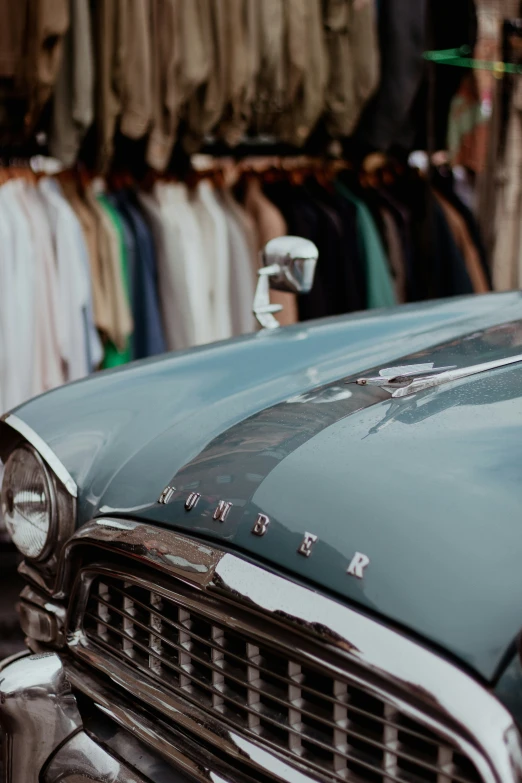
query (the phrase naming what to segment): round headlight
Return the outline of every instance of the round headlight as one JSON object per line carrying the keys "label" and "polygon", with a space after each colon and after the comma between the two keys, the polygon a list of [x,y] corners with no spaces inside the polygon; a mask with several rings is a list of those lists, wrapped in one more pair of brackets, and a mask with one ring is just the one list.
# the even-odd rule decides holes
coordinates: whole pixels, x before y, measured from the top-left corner
{"label": "round headlight", "polygon": [[13,451],[6,462],[1,495],[1,504],[4,521],[14,543],[23,555],[31,559],[39,559],[45,554],[51,536],[54,510],[54,495],[45,465],[37,452],[30,447],[24,446]]}

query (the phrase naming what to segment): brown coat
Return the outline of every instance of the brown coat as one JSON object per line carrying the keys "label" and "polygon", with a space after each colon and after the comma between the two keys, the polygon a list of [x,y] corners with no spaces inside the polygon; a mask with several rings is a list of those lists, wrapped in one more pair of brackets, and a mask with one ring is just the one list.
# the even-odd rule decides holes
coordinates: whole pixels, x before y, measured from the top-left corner
{"label": "brown coat", "polygon": [[439,194],[435,193],[436,198],[443,210],[454,239],[464,258],[467,271],[469,276],[475,293],[486,293],[490,290],[488,282],[480,261],[480,257],[476,247],[471,238],[464,219],[453,205]]}
{"label": "brown coat", "polygon": [[[69,25],[68,0],[0,0],[0,80],[3,86],[0,95],[0,124],[4,125],[4,115],[8,126],[15,126],[21,119],[25,135],[30,135],[39,120],[42,110],[50,97],[59,72],[63,47],[63,40]],[[14,105],[20,115],[15,118],[9,115]]]}

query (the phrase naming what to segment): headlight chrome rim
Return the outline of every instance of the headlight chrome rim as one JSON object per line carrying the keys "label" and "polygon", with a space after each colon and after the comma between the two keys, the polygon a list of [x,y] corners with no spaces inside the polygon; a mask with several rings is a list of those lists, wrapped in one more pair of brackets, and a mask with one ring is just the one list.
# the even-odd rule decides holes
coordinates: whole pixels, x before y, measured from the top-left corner
{"label": "headlight chrome rim", "polygon": [[[8,474],[8,469],[9,461],[22,451],[27,452],[37,463],[41,476],[44,489],[49,507],[49,524],[45,542],[41,551],[36,555],[30,555],[23,551],[15,542],[6,518],[6,526],[13,542],[26,560],[36,563],[47,560],[52,554],[57,536],[57,503],[54,483],[44,460],[37,450],[30,443],[23,443],[13,450],[6,461],[4,472],[4,479],[1,492],[2,507],[9,502],[14,503],[14,497],[12,497],[12,487],[6,487],[5,479]],[[5,497],[11,490],[11,498]],[[12,510],[14,512],[14,504]]]}

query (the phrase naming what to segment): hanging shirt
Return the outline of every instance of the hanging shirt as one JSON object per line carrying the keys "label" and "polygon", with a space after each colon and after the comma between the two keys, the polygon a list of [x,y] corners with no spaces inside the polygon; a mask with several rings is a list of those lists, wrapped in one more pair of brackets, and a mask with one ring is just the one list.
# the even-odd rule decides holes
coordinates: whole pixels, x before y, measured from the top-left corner
{"label": "hanging shirt", "polygon": [[159,295],[168,350],[177,350],[190,347],[195,344],[195,333],[190,304],[187,295],[187,284],[180,233],[177,226],[169,222],[167,214],[169,210],[166,203],[160,203],[158,188],[156,188],[155,196],[140,192],[138,197],[152,230],[157,255],[158,271]]}
{"label": "hanging shirt", "polygon": [[35,319],[35,256],[30,224],[17,198],[17,194],[24,184],[19,180],[10,180],[0,188],[0,214],[4,218],[2,244],[0,248],[0,264],[5,282],[0,292],[2,299],[2,320],[4,324],[4,348],[7,373],[3,380],[4,387],[3,402],[7,410],[32,397],[33,386],[32,371],[34,351]]}
{"label": "hanging shirt", "polygon": [[169,227],[168,237],[172,236],[179,255],[177,262],[177,267],[180,283],[178,297],[183,296],[186,300],[189,321],[193,335],[192,345],[204,344],[215,339],[210,314],[210,260],[206,257],[200,228],[190,201],[187,188],[183,183],[165,185],[158,188],[158,198]]}
{"label": "hanging shirt", "polygon": [[126,217],[128,225],[133,234],[135,242],[135,259],[132,286],[132,306],[134,323],[133,346],[133,357],[139,359],[162,353],[167,350],[160,310],[158,295],[157,264],[155,248],[151,232],[144,218],[130,194],[123,191],[117,194],[117,202],[120,213]]}
{"label": "hanging shirt", "polygon": [[253,304],[255,289],[252,278],[248,244],[241,226],[227,204],[222,201],[227,224],[230,264],[230,297],[233,334],[238,335],[255,331],[255,322],[253,314]]}
{"label": "hanging shirt", "polygon": [[92,15],[93,39],[96,43],[94,48],[95,58],[95,112],[96,160],[97,170],[106,171],[113,154],[115,133],[118,117],[122,108],[123,77],[125,66],[126,45],[125,34],[127,19],[127,3],[113,2],[91,3]]}
{"label": "hanging shirt", "polygon": [[203,180],[198,184],[192,204],[199,227],[203,242],[203,249],[206,259],[206,266],[209,277],[209,301],[212,337],[215,340],[226,339],[232,336],[232,327],[230,309],[230,265],[227,221],[213,187],[209,181]]}
{"label": "hanging shirt", "polygon": [[34,256],[29,223],[16,201],[15,193],[21,182],[9,181],[0,188],[0,384],[0,393],[2,412],[9,410],[32,396],[32,362],[34,347]]}
{"label": "hanging shirt", "polygon": [[88,252],[89,262],[89,274],[92,292],[94,321],[97,328],[104,335],[110,334],[111,326],[111,315],[109,309],[108,296],[109,292],[104,275],[103,252],[101,247],[103,243],[102,230],[98,213],[100,209],[96,202],[94,210],[91,203],[81,195],[76,181],[71,178],[67,177],[60,180],[62,191],[73,209],[81,225]]}
{"label": "hanging shirt", "polygon": [[83,377],[92,371],[94,362],[100,358],[100,347],[92,316],[92,297],[90,284],[88,254],[80,224],[73,210],[61,193],[58,183],[51,178],[45,177],[39,181],[38,188],[44,200],[54,242],[62,312],[64,313],[66,332],[63,336],[63,355],[67,365],[67,380],[75,380]]}
{"label": "hanging shirt", "polygon": [[415,137],[415,125],[412,115],[412,108],[421,85],[425,67],[422,55],[426,47],[425,36],[428,0],[387,0],[382,3],[379,18],[379,45],[381,61],[381,77],[379,86],[374,96],[365,108],[357,130],[357,137],[363,144],[375,149],[386,150],[395,145],[400,145],[410,149]]}
{"label": "hanging shirt", "polygon": [[222,117],[230,94],[229,72],[231,63],[230,54],[236,42],[229,37],[228,22],[231,0],[216,3],[211,0],[194,0],[194,4],[201,7],[201,18],[206,50],[210,57],[210,66],[208,76],[205,82],[188,103],[186,112],[187,130],[184,139],[184,148],[190,153],[197,151],[206,135],[211,132]]}
{"label": "hanging shirt", "polygon": [[43,108],[51,96],[60,66],[64,37],[69,24],[68,0],[35,0],[29,1],[0,0],[0,82],[2,86],[0,97],[0,115],[2,119],[3,143],[14,141],[18,146],[23,136],[29,138],[38,122]]}
{"label": "hanging shirt", "polygon": [[328,77],[328,65],[322,21],[320,0],[301,0],[306,6],[306,22],[304,26],[306,37],[304,41],[304,47],[307,53],[306,67],[301,86],[297,93],[296,98],[286,115],[290,122],[282,122],[280,134],[282,139],[298,146],[302,146],[314,129],[323,111]]}
{"label": "hanging shirt", "polygon": [[474,293],[487,293],[490,289],[486,276],[480,262],[480,257],[477,249],[472,240],[463,217],[458,212],[452,204],[451,204],[439,194],[435,192],[435,197],[442,208],[445,217],[452,234],[465,262],[466,269],[472,285]]}
{"label": "hanging shirt", "polygon": [[500,168],[496,194],[496,241],[493,257],[493,278],[496,291],[522,288],[522,78],[519,77],[514,87],[509,113],[504,154]]}
{"label": "hanging shirt", "polygon": [[337,181],[336,186],[339,193],[345,198],[355,204],[357,211],[358,237],[360,250],[366,262],[367,284],[367,309],[395,306],[397,302],[392,279],[382,242],[368,207],[361,200],[356,198],[343,184]]}
{"label": "hanging shirt", "polygon": [[49,136],[49,147],[51,154],[67,166],[72,166],[76,159],[83,138],[94,118],[94,58],[89,0],[70,0],[71,23],[63,42],[63,57],[54,93],[51,126]]}
{"label": "hanging shirt", "polygon": [[150,5],[148,0],[126,0],[127,11],[123,29],[125,58],[121,82],[121,94],[122,114],[120,120],[120,131],[126,136],[132,139],[138,139],[144,136],[148,129],[152,118],[151,80],[152,70],[152,61],[150,19]]}
{"label": "hanging shirt", "polygon": [[[10,231],[6,218],[0,210],[0,246],[4,252],[0,251],[0,416],[4,414],[7,410],[6,391],[5,387],[9,376],[8,353],[8,335],[9,313],[4,301],[6,298],[4,292],[9,290],[11,283],[11,262],[6,264],[6,255],[11,256]],[[1,481],[2,465],[0,461],[0,483]],[[0,192],[0,205],[2,200]]]}
{"label": "hanging shirt", "polygon": [[64,372],[65,364],[62,354],[62,336],[66,328],[60,298],[60,289],[52,235],[43,199],[35,187],[26,183],[19,183],[23,186],[18,189],[18,200],[24,210],[31,228],[34,252],[34,285],[38,294],[35,298],[34,317],[34,337],[32,394],[36,395],[62,384],[65,380]]}
{"label": "hanging shirt", "polygon": [[334,136],[348,136],[352,134],[364,106],[376,89],[379,81],[379,48],[377,24],[377,12],[373,0],[360,0],[356,2],[349,0],[326,0],[324,4],[324,22],[329,64],[329,81],[326,96],[326,119],[329,132]]}
{"label": "hanging shirt", "polygon": [[[112,225],[117,241],[117,247],[118,253],[115,259],[117,263],[113,265],[114,290],[118,292],[118,299],[123,299],[126,309],[130,310],[129,283],[129,261],[125,245],[123,227],[118,213],[105,194],[98,194],[97,200],[107,215]],[[131,348],[131,332],[125,336],[124,344],[116,345],[110,341],[105,345],[105,356],[103,362],[103,368],[115,367],[130,362],[132,357]]]}

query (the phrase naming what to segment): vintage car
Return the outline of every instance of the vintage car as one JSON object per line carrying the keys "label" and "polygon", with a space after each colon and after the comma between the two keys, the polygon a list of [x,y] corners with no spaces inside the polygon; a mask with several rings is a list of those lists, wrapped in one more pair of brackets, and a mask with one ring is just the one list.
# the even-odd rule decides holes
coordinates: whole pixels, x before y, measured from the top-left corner
{"label": "vintage car", "polygon": [[141,362],[57,389],[6,414],[0,424],[0,456],[5,464],[1,503],[6,523],[24,559],[19,569],[26,580],[18,608],[29,651],[3,662],[0,675],[3,783],[126,783],[207,782],[513,783],[522,781],[522,670],[519,642],[522,625],[522,294],[518,292],[451,299],[276,329],[268,286],[309,290],[315,261],[313,246],[285,237],[267,247],[254,308],[265,328],[253,335]]}

